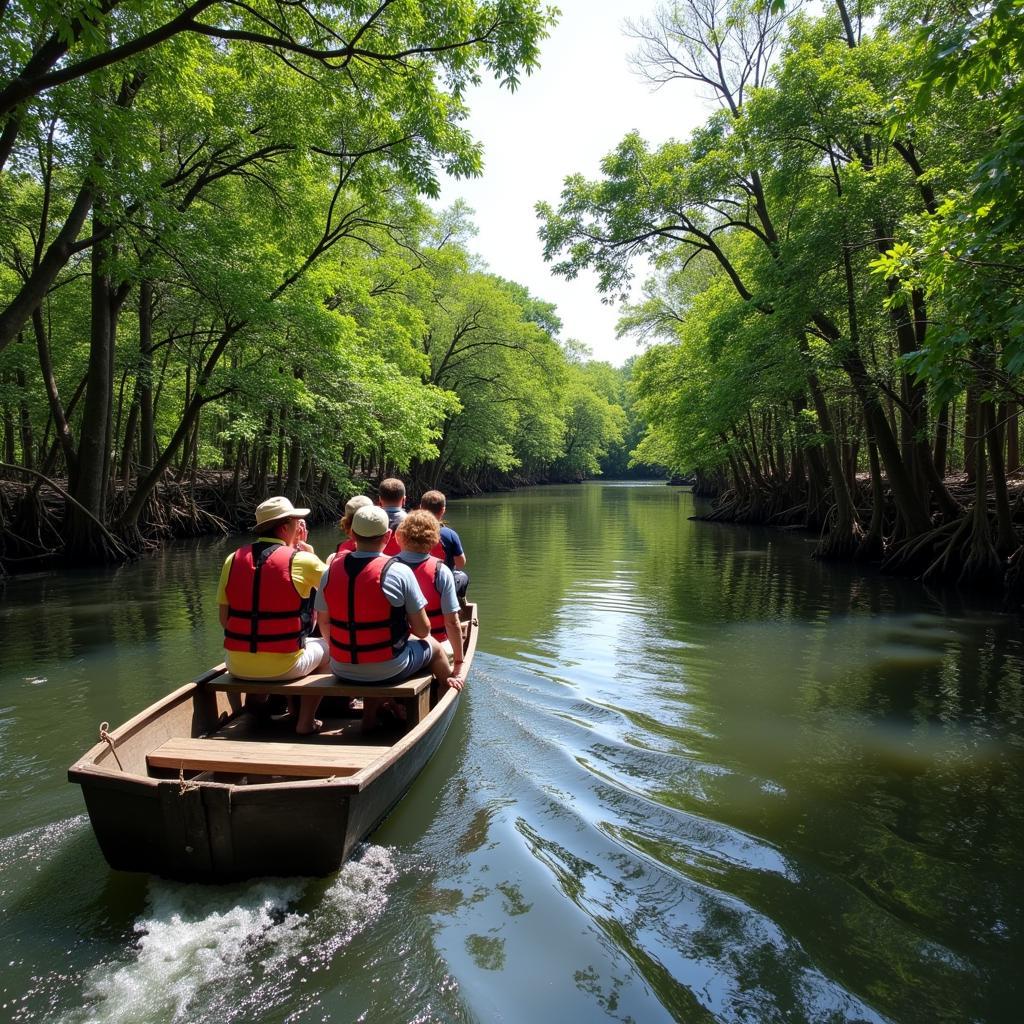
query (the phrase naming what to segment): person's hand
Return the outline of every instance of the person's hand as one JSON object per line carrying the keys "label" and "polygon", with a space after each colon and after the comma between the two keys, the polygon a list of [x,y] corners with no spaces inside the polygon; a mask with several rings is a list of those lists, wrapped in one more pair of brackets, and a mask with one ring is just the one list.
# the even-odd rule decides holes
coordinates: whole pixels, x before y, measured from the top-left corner
{"label": "person's hand", "polygon": [[456,673],[449,677],[447,681],[449,688],[459,691],[463,688],[465,681],[463,677]]}
{"label": "person's hand", "polygon": [[308,530],[306,523],[304,519],[299,519],[294,546],[299,550],[310,553],[315,553],[314,548],[307,542]]}

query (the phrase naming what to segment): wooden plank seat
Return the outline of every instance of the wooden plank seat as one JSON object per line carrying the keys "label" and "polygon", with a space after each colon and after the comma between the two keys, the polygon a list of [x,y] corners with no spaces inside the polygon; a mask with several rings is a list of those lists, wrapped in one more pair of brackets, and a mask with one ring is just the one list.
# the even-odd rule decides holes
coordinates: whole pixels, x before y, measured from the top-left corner
{"label": "wooden plank seat", "polygon": [[207,688],[228,693],[331,697],[336,696],[360,698],[383,698],[397,700],[405,707],[407,725],[411,727],[426,717],[430,709],[430,685],[433,677],[429,674],[420,675],[396,684],[371,686],[342,682],[332,672],[310,674],[297,680],[287,681],[258,681],[238,679],[226,673],[205,683]]}
{"label": "wooden plank seat", "polygon": [[210,771],[223,773],[307,777],[352,776],[391,751],[391,747],[362,745],[331,745],[315,743],[256,742],[198,738],[171,738],[147,755],[147,763],[152,768],[193,771]]}

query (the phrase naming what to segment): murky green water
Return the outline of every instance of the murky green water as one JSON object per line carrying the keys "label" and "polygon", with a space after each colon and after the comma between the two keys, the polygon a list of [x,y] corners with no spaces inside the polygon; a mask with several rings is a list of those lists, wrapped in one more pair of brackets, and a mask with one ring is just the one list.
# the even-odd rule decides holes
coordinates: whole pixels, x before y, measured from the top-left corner
{"label": "murky green water", "polygon": [[[0,1019],[19,1021],[750,1021],[1021,1021],[1024,956],[1024,637],[1017,617],[960,608],[910,582],[880,580],[812,562],[807,538],[689,522],[692,498],[660,485],[591,484],[453,503],[449,517],[464,539],[483,622],[481,645],[463,705],[442,750],[360,856],[332,879],[260,881],[226,888],[186,886],[109,871],[95,846],[78,789],[64,782],[65,766],[94,741],[100,721],[119,722],[218,659],[215,579],[230,542],[202,542],[111,572],[50,575],[8,583],[0,606]],[[312,538],[326,552],[334,534],[323,529]]]}

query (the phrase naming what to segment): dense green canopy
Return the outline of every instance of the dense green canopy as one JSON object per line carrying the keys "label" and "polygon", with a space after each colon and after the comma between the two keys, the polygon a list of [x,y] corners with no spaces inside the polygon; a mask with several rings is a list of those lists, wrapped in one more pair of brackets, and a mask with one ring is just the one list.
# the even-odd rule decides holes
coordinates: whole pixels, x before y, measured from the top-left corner
{"label": "dense green canopy", "polygon": [[[803,523],[823,532],[820,554],[888,558],[888,564],[983,584],[999,578],[1019,545],[1005,475],[1019,468],[1017,410],[1024,359],[1024,219],[1023,16],[1019,0],[963,9],[896,0],[870,9],[836,0],[818,15],[745,0],[684,0],[632,25],[638,68],[659,84],[694,82],[717,101],[718,109],[687,138],[652,148],[637,134],[628,135],[606,156],[598,179],[567,178],[559,205],[538,204],[545,254],[566,277],[593,268],[605,293],[626,296],[638,267],[653,268],[640,300],[626,306],[620,328],[650,345],[633,370],[636,408],[648,426],[635,454],[699,476],[721,498],[717,514],[754,522]],[[966,494],[943,479],[952,468],[976,485],[971,512],[964,512]]]}
{"label": "dense green canopy", "polygon": [[80,558],[123,553],[168,530],[208,527],[218,519],[196,494],[206,471],[220,471],[219,517],[240,518],[269,486],[326,505],[385,473],[408,473],[413,489],[440,483],[469,488],[522,475],[571,479],[598,471],[598,460],[621,436],[622,410],[560,348],[558,315],[523,288],[489,274],[471,254],[468,211],[431,212],[424,201],[437,196],[439,174],[478,175],[482,153],[465,128],[467,86],[490,74],[510,88],[533,69],[554,12],[534,0],[461,0],[328,4],[199,0],[191,4],[110,0],[73,6],[14,2],[0,6],[0,392],[4,413],[5,473],[41,474],[67,494],[63,525],[43,516],[38,488],[2,510],[18,558],[60,546]]}

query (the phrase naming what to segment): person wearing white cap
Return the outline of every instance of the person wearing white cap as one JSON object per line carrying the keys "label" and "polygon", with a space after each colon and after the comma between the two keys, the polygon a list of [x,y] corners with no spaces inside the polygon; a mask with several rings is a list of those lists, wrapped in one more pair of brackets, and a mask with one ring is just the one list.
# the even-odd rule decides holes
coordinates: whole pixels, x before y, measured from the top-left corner
{"label": "person wearing white cap", "polygon": [[351,530],[352,520],[358,508],[370,506],[374,503],[370,498],[364,495],[355,495],[346,502],[343,516],[339,523],[339,527],[346,537],[337,547],[335,552],[328,556],[327,565],[330,565],[336,556],[356,549],[356,543]]}
{"label": "person wearing white cap", "polygon": [[[262,502],[255,511],[257,540],[234,551],[223,563],[218,592],[220,621],[224,629],[225,660],[229,671],[237,678],[265,681],[298,679],[326,665],[328,653],[326,640],[310,635],[315,623],[311,597],[326,567],[307,540],[305,517],[311,510],[294,507],[288,498],[278,496]],[[314,718],[319,698],[301,698],[296,732],[309,735],[323,725]]]}
{"label": "person wearing white cap", "polygon": [[[323,631],[329,642],[330,668],[342,680],[368,685],[399,682],[429,669],[441,683],[448,682],[453,673],[446,654],[430,635],[430,622],[425,609],[427,602],[409,566],[382,553],[390,533],[388,515],[382,507],[360,507],[353,516],[351,528],[357,549],[336,557],[322,579],[315,602]],[[382,700],[364,699],[363,730],[373,729]],[[461,688],[461,677],[453,678],[450,685]]]}

